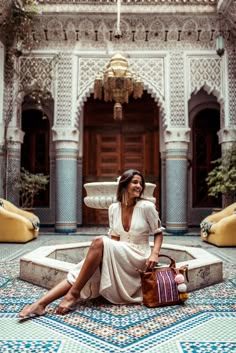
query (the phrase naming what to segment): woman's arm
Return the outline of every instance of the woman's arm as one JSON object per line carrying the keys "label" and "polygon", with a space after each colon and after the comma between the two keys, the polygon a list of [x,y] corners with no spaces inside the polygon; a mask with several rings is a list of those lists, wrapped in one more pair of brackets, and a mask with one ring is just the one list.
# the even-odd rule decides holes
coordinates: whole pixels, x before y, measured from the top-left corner
{"label": "woman's arm", "polygon": [[154,246],[152,252],[150,256],[147,260],[146,262],[146,266],[145,271],[149,269],[153,269],[158,263],[159,259],[159,254],[163,240],[163,235],[162,231],[158,232],[159,233],[154,234]]}
{"label": "woman's arm", "polygon": [[111,238],[113,240],[118,241],[120,240],[120,236],[115,234],[117,233],[115,231],[113,228],[113,216],[114,208],[114,204],[111,204],[108,210],[109,224],[109,229],[108,234]]}

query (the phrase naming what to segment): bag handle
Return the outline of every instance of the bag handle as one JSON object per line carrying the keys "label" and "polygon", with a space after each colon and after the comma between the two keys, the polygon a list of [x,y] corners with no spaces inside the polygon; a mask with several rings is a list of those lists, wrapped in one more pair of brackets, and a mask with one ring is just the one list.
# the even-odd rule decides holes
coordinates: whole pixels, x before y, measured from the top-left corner
{"label": "bag handle", "polygon": [[175,268],[176,266],[176,262],[175,261],[171,256],[163,254],[159,254],[159,257],[164,257],[169,259],[171,263],[170,263],[169,267],[171,267]]}
{"label": "bag handle", "polygon": [[[164,257],[169,259],[170,260],[170,264],[169,266],[170,268],[174,268],[176,267],[176,263],[174,259],[171,257],[167,255],[161,254],[159,254],[159,257]],[[141,270],[137,268],[136,267],[136,271],[137,271],[141,273],[145,273],[145,271]],[[150,271],[154,271],[156,269],[155,267]]]}

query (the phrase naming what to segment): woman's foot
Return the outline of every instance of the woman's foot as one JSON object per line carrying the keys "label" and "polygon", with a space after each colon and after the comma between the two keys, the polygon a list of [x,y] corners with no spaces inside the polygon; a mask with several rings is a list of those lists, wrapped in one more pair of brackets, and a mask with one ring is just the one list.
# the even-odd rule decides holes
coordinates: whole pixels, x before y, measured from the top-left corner
{"label": "woman's foot", "polygon": [[61,315],[65,315],[75,310],[77,305],[79,304],[79,299],[73,296],[74,295],[69,295],[67,294],[63,299],[59,305],[57,306],[56,310],[56,314]]}
{"label": "woman's foot", "polygon": [[23,308],[19,314],[19,317],[22,318],[26,318],[32,316],[40,316],[45,314],[46,313],[45,308],[42,304],[34,303],[30,305],[27,305]]}

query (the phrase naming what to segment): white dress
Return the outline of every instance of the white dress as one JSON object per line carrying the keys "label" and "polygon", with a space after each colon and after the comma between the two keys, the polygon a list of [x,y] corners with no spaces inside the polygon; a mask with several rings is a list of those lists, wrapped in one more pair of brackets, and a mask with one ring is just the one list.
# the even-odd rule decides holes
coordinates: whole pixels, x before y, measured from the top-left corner
{"label": "white dress", "polygon": [[[151,249],[149,243],[149,235],[161,232],[159,215],[153,203],[146,200],[139,200],[134,207],[130,229],[127,233],[124,229],[122,223],[121,204],[118,202],[112,204],[109,208],[109,230],[108,235],[114,235],[120,237],[120,241],[113,240],[104,235],[103,237],[104,247],[102,265],[96,271],[86,284],[81,292],[81,298],[85,299],[97,297],[101,295],[109,301],[115,304],[136,303],[142,302],[142,296],[140,276],[135,268],[144,269],[146,260],[151,254]],[[84,260],[78,264],[68,273],[67,280],[73,285],[78,275]]]}

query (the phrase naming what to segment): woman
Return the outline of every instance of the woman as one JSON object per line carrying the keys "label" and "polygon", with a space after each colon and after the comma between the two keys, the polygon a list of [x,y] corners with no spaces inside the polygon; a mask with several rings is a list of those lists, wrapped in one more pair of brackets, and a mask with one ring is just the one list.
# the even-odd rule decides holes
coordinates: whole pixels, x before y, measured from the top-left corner
{"label": "woman", "polygon": [[[22,318],[32,315],[42,315],[46,313],[46,306],[52,302],[64,296],[56,310],[57,314],[63,315],[74,309],[80,299],[93,298],[102,296],[112,303],[116,304],[137,303],[142,303],[142,297],[140,274],[135,269],[151,269],[157,265],[159,252],[162,244],[163,237],[161,224],[158,213],[153,203],[147,200],[141,198],[145,188],[145,182],[143,176],[139,171],[131,169],[123,173],[119,181],[117,192],[117,202],[112,204],[109,208],[109,234],[111,238],[104,236],[96,237],[92,242],[86,257],[83,261],[76,265],[74,269],[68,273],[67,279],[63,280],[34,303],[23,308],[19,315]],[[152,252],[149,243],[149,234],[154,234],[154,246]]]}

